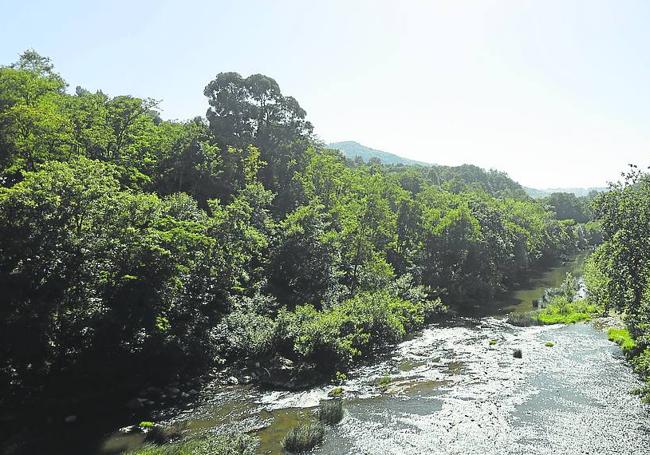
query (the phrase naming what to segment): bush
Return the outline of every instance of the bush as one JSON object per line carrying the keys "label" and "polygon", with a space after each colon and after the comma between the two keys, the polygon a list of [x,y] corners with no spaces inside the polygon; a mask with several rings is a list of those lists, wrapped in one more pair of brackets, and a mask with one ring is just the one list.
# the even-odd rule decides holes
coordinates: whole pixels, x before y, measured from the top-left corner
{"label": "bush", "polygon": [[332,400],[323,400],[320,402],[318,414],[320,422],[331,425],[335,425],[340,422],[343,418],[344,413],[342,404],[342,400],[338,399],[334,399]]}
{"label": "bush", "polygon": [[439,300],[431,302],[414,302],[402,299],[386,291],[374,291],[361,293],[327,310],[320,312],[310,305],[299,306],[293,313],[285,312],[280,319],[287,319],[279,325],[289,332],[283,336],[294,340],[294,351],[301,356],[321,364],[336,367],[346,367],[359,357],[369,354],[373,348],[402,340],[408,332],[423,327],[429,315],[442,307]]}
{"label": "bush", "polygon": [[546,343],[545,341],[545,346],[548,347],[554,347],[555,345],[555,343],[551,341],[547,341]]}
{"label": "bush", "polygon": [[159,445],[147,445],[137,450],[128,452],[126,455],[254,455],[256,450],[257,443],[255,439],[245,434],[237,435],[223,435],[192,439],[177,443],[158,446]]}
{"label": "bush", "polygon": [[290,430],[283,440],[282,445],[288,452],[299,453],[310,450],[323,442],[325,430],[325,428],[323,424],[319,422],[311,422],[302,424]]}
{"label": "bush", "polygon": [[257,295],[251,298],[242,298],[233,304],[233,310],[212,330],[213,340],[217,345],[221,346],[221,354],[226,358],[260,357],[273,351],[276,345],[276,322],[263,312],[275,306],[275,301],[271,298]]}

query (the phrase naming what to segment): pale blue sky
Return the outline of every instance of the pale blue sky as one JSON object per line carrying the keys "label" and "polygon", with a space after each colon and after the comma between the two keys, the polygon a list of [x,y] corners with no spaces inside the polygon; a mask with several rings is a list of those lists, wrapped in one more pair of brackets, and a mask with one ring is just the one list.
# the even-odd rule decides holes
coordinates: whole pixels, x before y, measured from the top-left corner
{"label": "pale blue sky", "polygon": [[304,0],[230,1],[189,0],[183,1],[28,1],[0,0],[3,18],[0,33],[0,64],[14,62],[21,51],[30,47],[50,57],[72,87],[79,85],[113,94],[131,94],[162,99],[163,117],[182,119],[204,114],[207,104],[202,94],[203,86],[220,71],[261,72],[277,79],[284,92],[298,98],[323,141],[351,140],[418,160],[447,164],[470,163],[506,171],[524,185],[539,187],[562,186],[598,186],[617,178],[628,162],[650,165],[650,1],[499,0],[463,1],[308,1]]}

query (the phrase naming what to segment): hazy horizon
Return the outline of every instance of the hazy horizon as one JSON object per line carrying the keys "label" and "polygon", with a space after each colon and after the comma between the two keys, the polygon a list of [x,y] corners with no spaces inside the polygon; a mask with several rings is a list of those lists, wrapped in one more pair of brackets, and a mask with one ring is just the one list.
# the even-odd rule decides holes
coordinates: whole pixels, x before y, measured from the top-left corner
{"label": "hazy horizon", "polygon": [[12,19],[0,33],[0,58],[3,65],[15,61],[21,51],[31,47],[50,58],[73,89],[78,84],[88,89],[160,99],[163,117],[183,119],[205,114],[207,103],[202,93],[204,85],[219,72],[262,73],[277,79],[284,93],[295,97],[307,112],[317,134],[325,143],[350,140],[411,159],[448,165],[468,163],[504,171],[523,185],[536,188],[563,187],[597,187],[617,178],[629,163],[649,165],[650,73],[650,32],[647,27],[650,5],[643,2],[611,2],[553,1],[540,3],[507,1],[455,2],[411,2],[406,5],[370,1],[311,4],[296,1],[227,3],[199,0],[177,3],[168,1],[128,3],[122,0],[89,8],[79,0],[58,3],[5,1],[4,10]]}

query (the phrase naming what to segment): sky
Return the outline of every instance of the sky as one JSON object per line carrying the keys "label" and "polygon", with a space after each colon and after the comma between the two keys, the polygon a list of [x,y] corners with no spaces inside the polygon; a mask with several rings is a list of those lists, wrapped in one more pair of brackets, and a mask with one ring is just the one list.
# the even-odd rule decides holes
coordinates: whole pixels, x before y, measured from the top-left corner
{"label": "sky", "polygon": [[449,165],[468,163],[504,171],[521,184],[537,188],[602,186],[618,178],[629,162],[648,167],[650,159],[650,2],[621,0],[602,1],[550,0],[450,0],[432,1],[338,0],[324,1],[288,0],[176,1],[0,0],[3,18],[0,30],[0,64],[13,63],[29,47],[50,58],[68,84],[115,95],[129,94],[161,100],[162,118],[185,119],[204,114],[208,106],[202,88],[221,71],[236,71],[245,76],[258,72],[275,78],[284,94],[294,96],[306,111],[320,139],[326,142],[350,140],[416,160]]}

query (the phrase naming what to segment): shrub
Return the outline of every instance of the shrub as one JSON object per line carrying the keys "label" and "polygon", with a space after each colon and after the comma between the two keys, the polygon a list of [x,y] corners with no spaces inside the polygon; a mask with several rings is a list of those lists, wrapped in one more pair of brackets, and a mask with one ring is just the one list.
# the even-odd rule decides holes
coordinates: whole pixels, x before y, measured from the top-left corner
{"label": "shrub", "polygon": [[[635,370],[636,371],[650,381],[650,347],[647,347],[633,359],[633,362]],[[650,382],[648,385],[650,386]]]}
{"label": "shrub", "polygon": [[318,414],[320,422],[331,425],[335,425],[341,421],[343,417],[344,413],[342,404],[342,400],[338,399],[334,399],[332,400],[323,400],[320,402]]}
{"label": "shrub", "polygon": [[307,422],[291,429],[282,441],[282,445],[288,452],[299,453],[310,450],[320,444],[321,444],[324,438],[325,428],[323,424],[319,422]]}
{"label": "shrub", "polygon": [[271,352],[275,349],[276,322],[269,315],[264,314],[264,310],[275,306],[275,301],[271,298],[257,295],[250,298],[243,297],[233,303],[234,308],[212,331],[213,342],[221,347],[222,355],[229,358],[259,357]]}
{"label": "shrub", "polygon": [[547,341],[545,344],[546,347],[554,347],[555,345],[555,343],[551,341]]}
{"label": "shrub", "polygon": [[489,341],[489,345],[491,346],[496,345],[498,341],[495,339],[490,339]]}
{"label": "shrub", "polygon": [[439,300],[432,302],[414,302],[402,299],[385,290],[379,291],[363,292],[328,309],[320,312],[310,305],[298,306],[293,313],[285,312],[279,317],[285,320],[278,325],[288,332],[283,335],[294,340],[293,350],[304,358],[335,367],[346,367],[359,357],[369,354],[374,347],[402,340],[408,332],[423,327],[432,308],[440,308]]}

